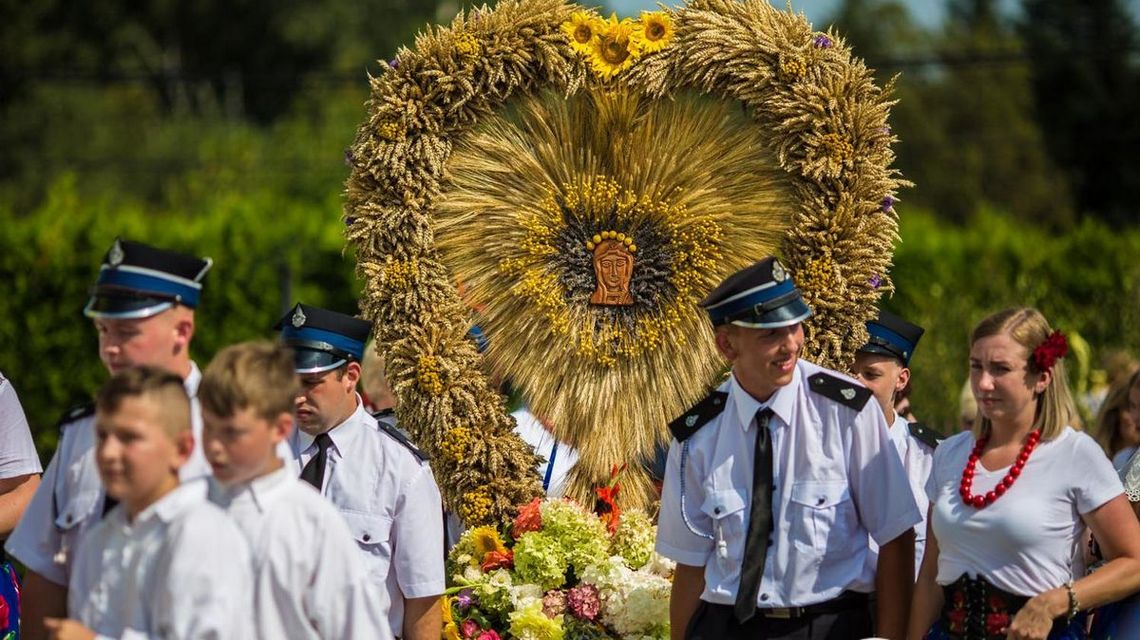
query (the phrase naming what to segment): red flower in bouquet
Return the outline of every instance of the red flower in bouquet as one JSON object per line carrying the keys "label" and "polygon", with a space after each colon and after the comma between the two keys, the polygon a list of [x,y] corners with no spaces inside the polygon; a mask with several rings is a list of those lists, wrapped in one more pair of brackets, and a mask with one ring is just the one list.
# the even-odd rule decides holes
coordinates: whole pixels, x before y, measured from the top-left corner
{"label": "red flower in bouquet", "polygon": [[610,485],[595,489],[597,495],[594,510],[606,525],[609,532],[613,534],[617,530],[620,520],[621,511],[616,500],[621,487],[617,482],[618,476],[625,466],[618,467],[615,463],[611,471]]}
{"label": "red flower in bouquet", "polygon": [[502,552],[498,551],[491,551],[485,554],[481,566],[482,571],[486,572],[500,568],[513,568],[514,558],[513,551],[507,550]]}
{"label": "red flower in bouquet", "polygon": [[536,497],[530,502],[519,509],[519,512],[513,523],[511,534],[516,540],[526,532],[537,531],[541,529],[542,523],[540,508],[541,498]]}
{"label": "red flower in bouquet", "polygon": [[501,640],[499,634],[494,630],[484,630],[475,640]]}
{"label": "red flower in bouquet", "polygon": [[474,639],[482,630],[478,623],[473,620],[469,619],[462,622],[460,626],[460,629],[463,639]]}

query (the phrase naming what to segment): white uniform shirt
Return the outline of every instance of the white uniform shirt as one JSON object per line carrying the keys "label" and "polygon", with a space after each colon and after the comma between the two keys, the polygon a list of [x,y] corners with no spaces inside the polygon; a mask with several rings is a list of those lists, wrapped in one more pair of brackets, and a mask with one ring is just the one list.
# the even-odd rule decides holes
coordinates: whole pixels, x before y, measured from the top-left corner
{"label": "white uniform shirt", "polygon": [[[1119,477],[1101,448],[1087,435],[1067,427],[1056,439],[1038,444],[1012,487],[994,503],[980,509],[964,505],[958,490],[963,470],[976,442],[971,432],[962,432],[942,442],[935,453],[933,470],[926,490],[933,505],[932,524],[939,548],[937,583],[947,586],[964,574],[983,578],[1005,591],[1028,597],[1061,585],[1074,577],[1072,563],[1084,526],[1081,517],[1124,492]],[[1004,478],[1010,467],[989,471],[980,462],[976,465],[972,492],[985,494]]]}
{"label": "white uniform shirt", "polygon": [[510,414],[516,419],[517,426],[514,431],[523,440],[532,447],[535,453],[543,459],[535,469],[542,480],[547,497],[561,497],[565,493],[567,476],[578,460],[578,452],[568,444],[558,441],[553,434],[546,430],[538,419],[524,408]]}
{"label": "white uniform shirt", "polygon": [[102,637],[116,638],[225,639],[245,639],[253,637],[251,561],[244,536],[222,510],[206,501],[206,480],[199,479],[180,486],[137,515],[133,522],[128,522],[123,505],[117,506],[85,535],[75,559],[68,596],[68,614]]}
{"label": "white uniform shirt", "polygon": [[[933,464],[934,449],[911,435],[908,421],[898,414],[888,432],[889,438],[898,453],[907,475],[921,518],[920,522],[914,526],[915,536],[915,574],[917,578],[924,552],[927,535],[927,524],[926,520],[929,504],[925,489]],[[870,545],[872,552],[868,558],[870,567],[875,568],[878,555],[878,545],[872,540]]]}
{"label": "white uniform shirt", "polygon": [[0,373],[0,479],[4,479],[39,473],[43,470],[32,438],[27,420],[15,390],[9,381]]}
{"label": "white uniform shirt", "polygon": [[[15,557],[29,569],[59,585],[68,585],[72,556],[89,529],[100,520],[104,507],[104,494],[95,459],[96,439],[93,410],[80,413],[78,418],[63,423],[59,444],[37,490],[5,547],[8,553]],[[184,382],[185,388],[191,399],[191,415],[195,446],[192,456],[180,470],[181,480],[186,481],[211,474],[201,448],[202,425],[199,405],[195,396],[202,376],[196,364],[191,363],[191,372]]]}
{"label": "white uniform shirt", "polygon": [[359,552],[347,526],[334,507],[310,486],[299,480],[292,467],[285,467],[245,484],[229,487],[211,481],[210,499],[225,510],[245,535],[253,556],[254,578],[254,616],[259,638],[289,638],[293,640],[349,638],[393,638],[387,618],[379,609],[378,598],[359,560]]}
{"label": "white uniform shirt", "polygon": [[[346,519],[351,533],[362,553],[363,564],[371,580],[381,593],[381,608],[387,615],[394,634],[402,635],[404,599],[441,595],[445,587],[443,515],[441,497],[428,463],[419,459],[407,447],[379,428],[376,419],[367,413],[358,396],[356,411],[346,420],[327,432],[331,439],[322,491]],[[314,437],[295,428],[291,442],[295,457],[294,472],[298,474],[317,451]]]}
{"label": "white uniform shirt", "polygon": [[[829,601],[848,589],[866,592],[873,590],[874,572],[866,563],[869,536],[881,544],[891,541],[920,520],[903,468],[890,446],[884,418],[878,405],[870,401],[859,412],[809,390],[808,377],[822,371],[858,386],[852,379],[800,359],[791,382],[774,393],[767,404],[775,413],[770,421],[773,457],[773,543],[768,549],[757,600],[760,608],[800,606]],[[683,445],[673,440],[668,457],[656,546],[657,552],[682,564],[705,567],[705,588],[700,598],[711,603],[733,605],[739,584],[750,508],[756,423],[755,414],[763,405],[743,390],[733,375],[719,389],[729,394],[723,411],[686,440],[687,453],[683,478],[680,464]],[[726,542],[727,557],[721,558],[716,551],[718,537]],[[683,514],[680,482],[685,482]]]}

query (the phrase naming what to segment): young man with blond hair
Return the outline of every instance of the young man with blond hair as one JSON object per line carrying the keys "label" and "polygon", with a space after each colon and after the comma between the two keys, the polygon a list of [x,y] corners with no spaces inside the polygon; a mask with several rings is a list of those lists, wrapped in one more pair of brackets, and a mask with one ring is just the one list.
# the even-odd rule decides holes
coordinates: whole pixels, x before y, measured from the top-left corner
{"label": "young man with blond hair", "polygon": [[205,371],[199,392],[204,424],[204,450],[214,472],[210,499],[227,511],[245,535],[254,553],[254,616],[259,637],[305,639],[370,638],[391,637],[376,595],[369,585],[348,526],[333,506],[285,465],[277,453],[278,446],[288,438],[294,426],[294,401],[301,387],[293,368],[293,353],[285,346],[266,342],[248,342],[228,347],[217,354]]}
{"label": "young man with blond hair", "polygon": [[206,500],[206,481],[200,478],[181,484],[178,472],[195,450],[190,424],[190,404],[180,376],[157,368],[139,367],[116,374],[102,388],[96,400],[96,457],[99,473],[108,496],[118,503],[88,532],[76,553],[69,585],[68,619],[47,618],[44,625],[56,640],[143,637],[189,639],[250,638],[252,633],[251,602],[252,579],[249,552],[241,532],[222,511]]}

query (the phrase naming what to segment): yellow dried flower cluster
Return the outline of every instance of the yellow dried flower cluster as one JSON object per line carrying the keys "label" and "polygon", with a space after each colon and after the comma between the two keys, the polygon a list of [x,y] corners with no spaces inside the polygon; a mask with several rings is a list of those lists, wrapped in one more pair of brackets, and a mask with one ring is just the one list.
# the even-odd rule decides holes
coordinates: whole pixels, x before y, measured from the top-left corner
{"label": "yellow dried flower cluster", "polygon": [[849,140],[837,133],[832,133],[824,134],[822,144],[829,159],[842,163],[852,159],[854,155],[854,148],[852,144]]}
{"label": "yellow dried flower cluster", "polygon": [[574,51],[589,61],[595,74],[607,81],[629,68],[644,54],[653,53],[664,49],[671,41],[675,33],[671,16],[664,12],[642,12],[640,20],[635,21],[628,18],[619,20],[614,13],[607,19],[603,19],[591,11],[580,10],[573,13],[569,21],[563,23],[562,30],[569,38],[570,44]]}
{"label": "yellow dried flower cluster", "polygon": [[394,290],[407,290],[411,288],[420,276],[419,263],[418,259],[412,258],[407,260],[400,260],[394,259],[386,263],[383,270],[383,279],[387,286]]}
{"label": "yellow dried flower cluster", "polygon": [[468,57],[478,56],[482,50],[482,46],[478,39],[473,35],[469,33],[460,33],[455,38],[453,42],[455,49],[461,56]]}
{"label": "yellow dried flower cluster", "polygon": [[417,383],[420,389],[433,396],[437,396],[442,394],[444,389],[438,358],[434,355],[419,356],[416,372]]}
{"label": "yellow dried flower cluster", "polygon": [[780,60],[778,70],[780,79],[786,82],[793,82],[803,77],[806,72],[806,65],[799,59],[792,57],[787,57]]}
{"label": "yellow dried flower cluster", "polygon": [[463,493],[457,507],[457,512],[462,521],[466,523],[483,523],[491,521],[493,501],[488,495],[485,487],[477,490]]}
{"label": "yellow dried flower cluster", "polygon": [[390,141],[398,140],[402,131],[402,128],[398,122],[393,120],[389,120],[380,124],[377,128],[377,132],[382,139]]}
{"label": "yellow dried flower cluster", "polygon": [[797,286],[802,290],[813,291],[825,291],[833,285],[835,274],[835,266],[832,260],[826,257],[821,257],[810,260],[807,265],[795,278]]}
{"label": "yellow dried flower cluster", "polygon": [[720,249],[722,231],[719,224],[709,219],[699,219],[682,226],[672,222],[669,227],[672,243],[675,247],[672,283],[682,298],[692,295],[693,290],[701,281],[704,274],[714,270],[722,257]]}
{"label": "yellow dried flower cluster", "polygon": [[469,427],[460,426],[451,429],[447,432],[441,441],[440,446],[440,454],[444,459],[453,464],[458,465],[464,463],[465,453],[470,450],[470,446],[474,439],[474,435]]}

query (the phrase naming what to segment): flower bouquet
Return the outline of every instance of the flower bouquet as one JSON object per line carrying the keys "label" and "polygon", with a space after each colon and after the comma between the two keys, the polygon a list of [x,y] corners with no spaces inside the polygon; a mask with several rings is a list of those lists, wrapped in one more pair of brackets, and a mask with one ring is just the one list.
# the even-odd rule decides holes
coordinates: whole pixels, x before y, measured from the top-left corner
{"label": "flower bouquet", "polygon": [[467,530],[448,556],[448,570],[452,585],[443,599],[444,637],[449,640],[568,640],[602,638],[661,639],[669,637],[668,610],[673,563],[654,553],[655,528],[648,515],[636,509],[620,514],[608,499],[600,494],[601,517],[570,500],[536,499],[521,508],[517,517],[501,531],[487,526]]}

